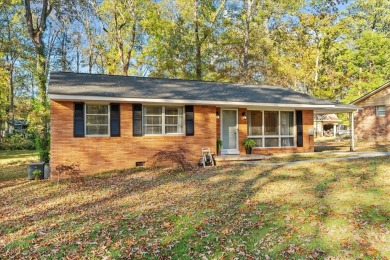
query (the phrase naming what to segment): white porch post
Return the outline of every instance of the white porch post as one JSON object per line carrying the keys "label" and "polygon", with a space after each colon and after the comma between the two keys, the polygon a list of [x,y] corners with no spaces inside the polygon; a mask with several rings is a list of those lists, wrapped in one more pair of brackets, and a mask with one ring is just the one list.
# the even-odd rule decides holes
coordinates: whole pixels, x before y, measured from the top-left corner
{"label": "white porch post", "polygon": [[333,126],[333,134],[335,138],[337,133],[337,127],[336,129],[337,125],[335,123]]}
{"label": "white porch post", "polygon": [[354,112],[350,112],[349,114],[350,120],[350,150],[351,152],[355,151],[354,138]]}

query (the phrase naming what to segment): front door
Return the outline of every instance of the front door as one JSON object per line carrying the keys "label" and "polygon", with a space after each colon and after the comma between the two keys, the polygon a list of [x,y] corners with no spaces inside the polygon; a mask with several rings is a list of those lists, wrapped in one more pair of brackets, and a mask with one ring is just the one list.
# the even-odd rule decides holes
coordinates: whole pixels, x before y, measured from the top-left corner
{"label": "front door", "polygon": [[221,154],[239,154],[238,145],[238,116],[237,118],[238,111],[235,109],[222,109],[221,126],[222,148]]}

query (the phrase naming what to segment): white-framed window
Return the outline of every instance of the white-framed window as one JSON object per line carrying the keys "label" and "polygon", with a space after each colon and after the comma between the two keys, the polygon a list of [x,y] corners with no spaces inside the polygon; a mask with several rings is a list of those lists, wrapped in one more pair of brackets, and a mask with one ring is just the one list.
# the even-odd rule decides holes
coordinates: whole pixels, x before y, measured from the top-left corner
{"label": "white-framed window", "polygon": [[109,116],[110,112],[110,106],[108,105],[96,104],[85,104],[85,130],[86,136],[109,136],[110,132],[109,130],[110,128],[109,124],[110,120]]}
{"label": "white-framed window", "polygon": [[184,107],[176,106],[143,106],[143,131],[145,135],[184,135]]}
{"label": "white-framed window", "polygon": [[386,106],[376,106],[376,115],[379,116],[385,116],[386,114]]}
{"label": "white-framed window", "polygon": [[264,110],[248,110],[248,138],[253,139],[257,143],[257,147],[291,147],[295,146],[295,115],[294,111],[270,111]]}

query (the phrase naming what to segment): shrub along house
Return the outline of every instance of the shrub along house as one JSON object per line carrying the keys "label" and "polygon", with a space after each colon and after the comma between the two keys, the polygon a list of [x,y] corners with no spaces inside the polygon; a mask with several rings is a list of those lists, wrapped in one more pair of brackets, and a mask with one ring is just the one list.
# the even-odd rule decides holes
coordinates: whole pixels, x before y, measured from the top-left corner
{"label": "shrub along house", "polygon": [[78,162],[85,173],[91,173],[109,170],[135,167],[137,163],[147,161],[158,151],[178,149],[181,145],[196,156],[191,160],[195,164],[200,157],[202,147],[208,147],[215,153],[217,138],[222,140],[222,154],[243,155],[246,151],[241,144],[244,138],[253,138],[258,146],[251,151],[255,154],[309,152],[314,150],[313,129],[313,115],[356,111],[357,107],[314,98],[307,95],[279,87],[183,80],[70,73],[51,73],[49,85],[49,95],[51,102],[51,167]]}

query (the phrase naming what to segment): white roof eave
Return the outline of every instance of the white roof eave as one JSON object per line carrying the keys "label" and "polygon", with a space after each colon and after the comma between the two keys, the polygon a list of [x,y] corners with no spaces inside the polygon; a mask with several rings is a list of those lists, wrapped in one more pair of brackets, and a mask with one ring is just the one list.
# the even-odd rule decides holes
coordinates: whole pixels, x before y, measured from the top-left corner
{"label": "white roof eave", "polygon": [[320,114],[323,113],[330,113],[333,111],[337,111],[341,110],[344,112],[333,112],[333,113],[337,113],[352,112],[357,110],[355,109],[350,109],[338,108],[337,105],[328,104],[320,105],[306,104],[272,103],[258,103],[252,102],[230,101],[206,100],[198,100],[176,99],[167,99],[141,98],[110,97],[106,96],[82,96],[55,94],[49,94],[49,99],[57,101],[96,101],[134,103],[141,103],[148,104],[146,103],[161,104],[181,104],[204,105],[212,105],[224,107],[232,106],[253,108],[260,107],[294,108],[303,109],[311,109]]}

